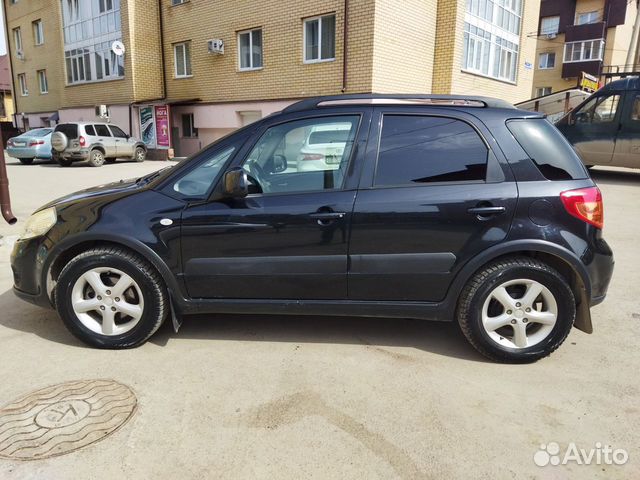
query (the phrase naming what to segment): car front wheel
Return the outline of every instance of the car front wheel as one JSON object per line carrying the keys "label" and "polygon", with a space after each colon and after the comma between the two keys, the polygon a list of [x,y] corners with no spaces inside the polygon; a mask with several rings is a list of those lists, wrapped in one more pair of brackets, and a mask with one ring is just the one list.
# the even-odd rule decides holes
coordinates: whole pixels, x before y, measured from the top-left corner
{"label": "car front wheel", "polygon": [[134,155],[134,160],[138,162],[144,162],[146,158],[146,153],[145,149],[141,147],[137,147],[135,150]]}
{"label": "car front wheel", "polygon": [[485,267],[472,278],[463,290],[458,305],[458,321],[465,336],[480,353],[495,361],[514,363],[532,362],[549,355],[563,343],[570,331],[576,317],[576,309],[574,295],[565,278],[545,263],[525,257],[516,257],[498,261]]}
{"label": "car front wheel", "polygon": [[136,254],[117,247],[106,247],[89,250],[77,256],[68,263],[60,274],[56,288],[55,300],[58,311],[68,329],[78,338],[91,346],[114,349],[135,347],[145,342],[160,326],[167,315],[168,301],[161,276],[150,264]]}

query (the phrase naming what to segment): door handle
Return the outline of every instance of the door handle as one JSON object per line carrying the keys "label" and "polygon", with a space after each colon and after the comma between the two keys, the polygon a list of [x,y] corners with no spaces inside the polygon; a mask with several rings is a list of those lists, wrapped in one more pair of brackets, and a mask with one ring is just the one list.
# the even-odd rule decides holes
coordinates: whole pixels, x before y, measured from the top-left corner
{"label": "door handle", "polygon": [[476,207],[470,208],[466,211],[470,214],[476,215],[480,217],[486,217],[501,214],[505,212],[506,208],[503,206],[485,206],[481,207]]}

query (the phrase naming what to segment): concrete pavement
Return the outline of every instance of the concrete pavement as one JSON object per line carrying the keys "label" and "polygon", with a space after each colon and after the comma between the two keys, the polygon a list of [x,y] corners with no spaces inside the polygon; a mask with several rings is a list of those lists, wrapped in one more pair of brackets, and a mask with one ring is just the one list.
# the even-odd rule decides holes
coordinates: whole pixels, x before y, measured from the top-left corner
{"label": "concrete pavement", "polygon": [[[640,258],[636,249],[640,232],[640,170],[593,171],[605,197],[605,237],[615,251],[617,266],[606,303],[593,309],[595,334],[587,335],[574,329],[563,346],[550,357],[532,365],[500,365],[487,362],[470,347],[454,325],[409,320],[221,315],[187,320],[177,336],[167,323],[144,347],[125,351],[104,351],[87,348],[68,333],[55,313],[21,302],[12,294],[7,245],[0,247],[0,405],[40,387],[72,380],[112,379],[130,386],[138,397],[139,411],[121,429],[102,441],[65,456],[29,462],[0,460],[0,478],[94,479],[129,478],[319,478],[436,478],[632,478],[640,469],[638,386],[640,325]],[[21,222],[40,204],[74,190],[108,181],[138,176],[166,165],[158,162],[117,164],[96,168],[77,166],[67,169],[46,165],[22,166],[11,162],[8,167],[14,210]],[[563,452],[570,442],[589,451],[597,442],[628,450],[629,462],[623,466],[596,465],[536,466],[532,458],[543,443],[558,442]],[[17,229],[1,224],[0,234],[10,239]]]}

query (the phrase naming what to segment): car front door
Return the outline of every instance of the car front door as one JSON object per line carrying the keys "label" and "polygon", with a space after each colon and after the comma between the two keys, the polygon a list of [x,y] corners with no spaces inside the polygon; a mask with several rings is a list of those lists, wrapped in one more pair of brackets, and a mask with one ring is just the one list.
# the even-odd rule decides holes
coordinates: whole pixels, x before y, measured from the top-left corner
{"label": "car front door", "polygon": [[[250,194],[244,198],[221,198],[189,205],[182,214],[182,256],[184,277],[189,295],[195,298],[294,299],[347,299],[347,255],[350,221],[355,197],[362,148],[357,147],[366,140],[370,111],[366,109],[347,113],[334,111],[321,116],[290,116],[289,120],[263,125],[231,163],[246,170],[250,183]],[[320,126],[335,132],[334,148],[327,152],[315,152],[312,158],[307,158],[303,148],[312,132]],[[299,171],[300,162],[310,161],[317,167]]]}
{"label": "car front door", "polygon": [[124,131],[117,126],[113,125],[109,125],[114,140],[116,151],[116,156],[120,158],[133,157],[133,151],[134,143]]}
{"label": "car front door", "polygon": [[609,165],[612,161],[616,139],[620,125],[620,119],[622,107],[622,92],[606,92],[600,94],[596,94],[564,119],[557,126],[574,147],[586,165]]}
{"label": "car front door", "polygon": [[610,165],[614,166],[636,168],[640,168],[640,92],[636,91],[629,91],[625,93],[624,103],[622,110],[620,125],[620,129],[617,136],[612,164]]}
{"label": "car front door", "polygon": [[105,151],[105,158],[115,158],[117,154],[116,149],[115,140],[112,135],[107,125],[101,124],[95,124],[94,126],[96,133],[98,143],[102,145]]}
{"label": "car front door", "polygon": [[483,125],[470,122],[473,118],[462,113],[454,114],[442,109],[407,111],[382,108],[377,111],[370,136],[379,138],[379,148],[368,148],[366,165],[354,208],[349,252],[350,266],[348,277],[349,300],[419,301],[436,302],[443,299],[457,269],[480,252],[506,238],[517,202],[517,188],[508,168],[503,168],[504,162],[494,140]]}

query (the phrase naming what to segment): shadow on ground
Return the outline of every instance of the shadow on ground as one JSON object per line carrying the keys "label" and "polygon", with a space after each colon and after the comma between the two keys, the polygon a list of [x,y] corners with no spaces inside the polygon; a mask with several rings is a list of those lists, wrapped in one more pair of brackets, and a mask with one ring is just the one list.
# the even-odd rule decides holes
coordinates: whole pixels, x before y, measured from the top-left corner
{"label": "shadow on ground", "polygon": [[[178,334],[174,333],[170,318],[149,341],[162,347],[174,342],[178,344],[185,339],[239,341],[333,344],[347,344],[362,345],[377,349],[385,347],[408,347],[440,355],[472,361],[484,361],[465,340],[455,323],[431,322],[421,320],[376,318],[263,315],[234,315],[222,314],[190,316],[186,318]],[[0,312],[7,312],[0,316],[0,326],[36,335],[47,340],[67,345],[88,348],[69,333],[55,312],[30,305],[16,297],[9,289],[0,295]]]}

